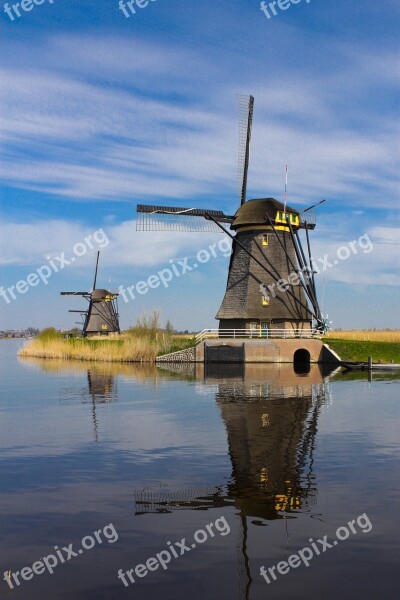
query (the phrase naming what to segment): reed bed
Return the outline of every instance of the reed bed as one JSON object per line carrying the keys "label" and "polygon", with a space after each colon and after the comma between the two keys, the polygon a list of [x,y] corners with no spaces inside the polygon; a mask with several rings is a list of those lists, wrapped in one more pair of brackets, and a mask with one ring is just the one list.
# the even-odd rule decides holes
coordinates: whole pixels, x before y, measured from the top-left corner
{"label": "reed bed", "polygon": [[20,358],[31,357],[41,359],[70,360],[110,363],[155,363],[157,356],[189,347],[195,343],[191,340],[175,339],[173,335],[167,333],[158,327],[158,317],[156,313],[147,319],[143,318],[138,322],[137,326],[130,329],[125,334],[106,337],[100,336],[88,338],[71,338],[67,339],[53,328],[48,328],[44,330],[32,341],[23,347],[19,353]]}
{"label": "reed bed", "polygon": [[22,348],[19,354],[22,357],[51,358],[51,359],[68,360],[92,361],[99,362],[120,362],[124,363],[135,362],[155,362],[156,357],[163,352],[168,353],[168,344],[162,342],[154,342],[141,338],[135,338],[127,336],[118,341],[110,340],[69,339],[53,340],[45,340],[35,339]]}

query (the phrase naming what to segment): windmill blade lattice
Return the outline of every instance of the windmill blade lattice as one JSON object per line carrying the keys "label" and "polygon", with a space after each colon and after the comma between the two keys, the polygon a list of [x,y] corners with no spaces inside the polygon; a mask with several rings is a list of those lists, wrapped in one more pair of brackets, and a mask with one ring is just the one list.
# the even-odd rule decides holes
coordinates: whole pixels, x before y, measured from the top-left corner
{"label": "windmill blade lattice", "polygon": [[247,178],[249,162],[249,155],[251,135],[254,103],[254,96],[238,96],[239,139],[238,168],[237,180],[241,206],[246,200],[247,184]]}
{"label": "windmill blade lattice", "polygon": [[211,214],[217,221],[230,223],[232,218],[226,215],[222,211],[177,207],[171,207],[148,205],[137,205],[137,212],[136,231],[165,231],[188,232],[219,232],[220,230],[214,221],[207,218],[207,214]]}
{"label": "windmill blade lattice", "polygon": [[304,211],[300,213],[300,226],[302,229],[306,227],[309,229],[314,229],[316,225],[316,219],[317,217],[315,208],[312,208],[314,209]]}
{"label": "windmill blade lattice", "polygon": [[304,210],[300,214],[300,227],[303,228],[314,229],[316,225],[317,212],[316,209],[322,203],[326,202],[326,199],[324,199]]}
{"label": "windmill blade lattice", "polygon": [[149,488],[142,490],[138,490],[134,493],[135,509],[136,514],[172,512],[179,510],[205,510],[223,506],[225,505],[225,500],[222,488],[218,487],[177,490],[157,490]]}

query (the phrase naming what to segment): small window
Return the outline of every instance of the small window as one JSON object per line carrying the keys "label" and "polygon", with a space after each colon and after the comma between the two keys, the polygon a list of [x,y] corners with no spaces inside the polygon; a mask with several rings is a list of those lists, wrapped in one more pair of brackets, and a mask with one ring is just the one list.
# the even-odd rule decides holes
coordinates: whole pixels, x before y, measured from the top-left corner
{"label": "small window", "polygon": [[269,235],[267,234],[263,235],[262,236],[262,245],[264,246],[268,246],[269,244]]}
{"label": "small window", "polygon": [[257,330],[258,328],[258,323],[256,322],[251,322],[250,325],[250,329],[253,330]]}
{"label": "small window", "polygon": [[268,298],[264,296],[262,296],[262,305],[264,306],[268,306],[269,304],[269,298]]}

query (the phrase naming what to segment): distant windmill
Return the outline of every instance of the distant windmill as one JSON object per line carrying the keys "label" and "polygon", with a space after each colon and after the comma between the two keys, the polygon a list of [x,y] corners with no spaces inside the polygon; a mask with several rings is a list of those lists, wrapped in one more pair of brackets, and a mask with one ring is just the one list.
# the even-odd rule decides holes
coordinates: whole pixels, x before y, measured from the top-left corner
{"label": "distant windmill", "polygon": [[[226,292],[216,317],[220,322],[220,329],[239,329],[267,331],[272,326],[277,329],[307,329],[311,327],[313,319],[319,331],[323,332],[330,326],[321,313],[317,299],[310,245],[309,232],[316,226],[315,205],[300,212],[286,205],[286,192],[284,204],[270,197],[246,201],[249,160],[254,98],[250,96],[239,98],[240,133],[239,138],[239,179],[240,206],[234,215],[226,215],[222,211],[149,205],[137,205],[137,231],[224,231],[233,241]],[[299,229],[305,230],[307,249],[305,253],[299,235]],[[227,223],[236,235],[231,234],[226,228]],[[284,290],[282,281],[288,282]]]}
{"label": "distant windmill", "polygon": [[96,289],[97,277],[100,251],[97,256],[93,288],[92,292],[62,292],[61,295],[78,296],[82,296],[88,301],[89,305],[87,310],[71,310],[68,312],[80,313],[83,318],[82,336],[87,337],[88,335],[101,334],[107,335],[110,333],[120,333],[119,319],[117,301],[118,294],[102,289]]}

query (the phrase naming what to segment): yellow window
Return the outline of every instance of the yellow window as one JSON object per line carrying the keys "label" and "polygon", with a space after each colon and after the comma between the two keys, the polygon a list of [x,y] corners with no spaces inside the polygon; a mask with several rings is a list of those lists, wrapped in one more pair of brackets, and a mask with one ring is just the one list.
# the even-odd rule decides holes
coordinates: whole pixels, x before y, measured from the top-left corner
{"label": "yellow window", "polygon": [[263,246],[267,246],[269,243],[269,235],[267,234],[263,235],[262,236],[262,244]]}
{"label": "yellow window", "polygon": [[269,304],[269,299],[264,296],[262,296],[262,305],[264,306],[268,306]]}

